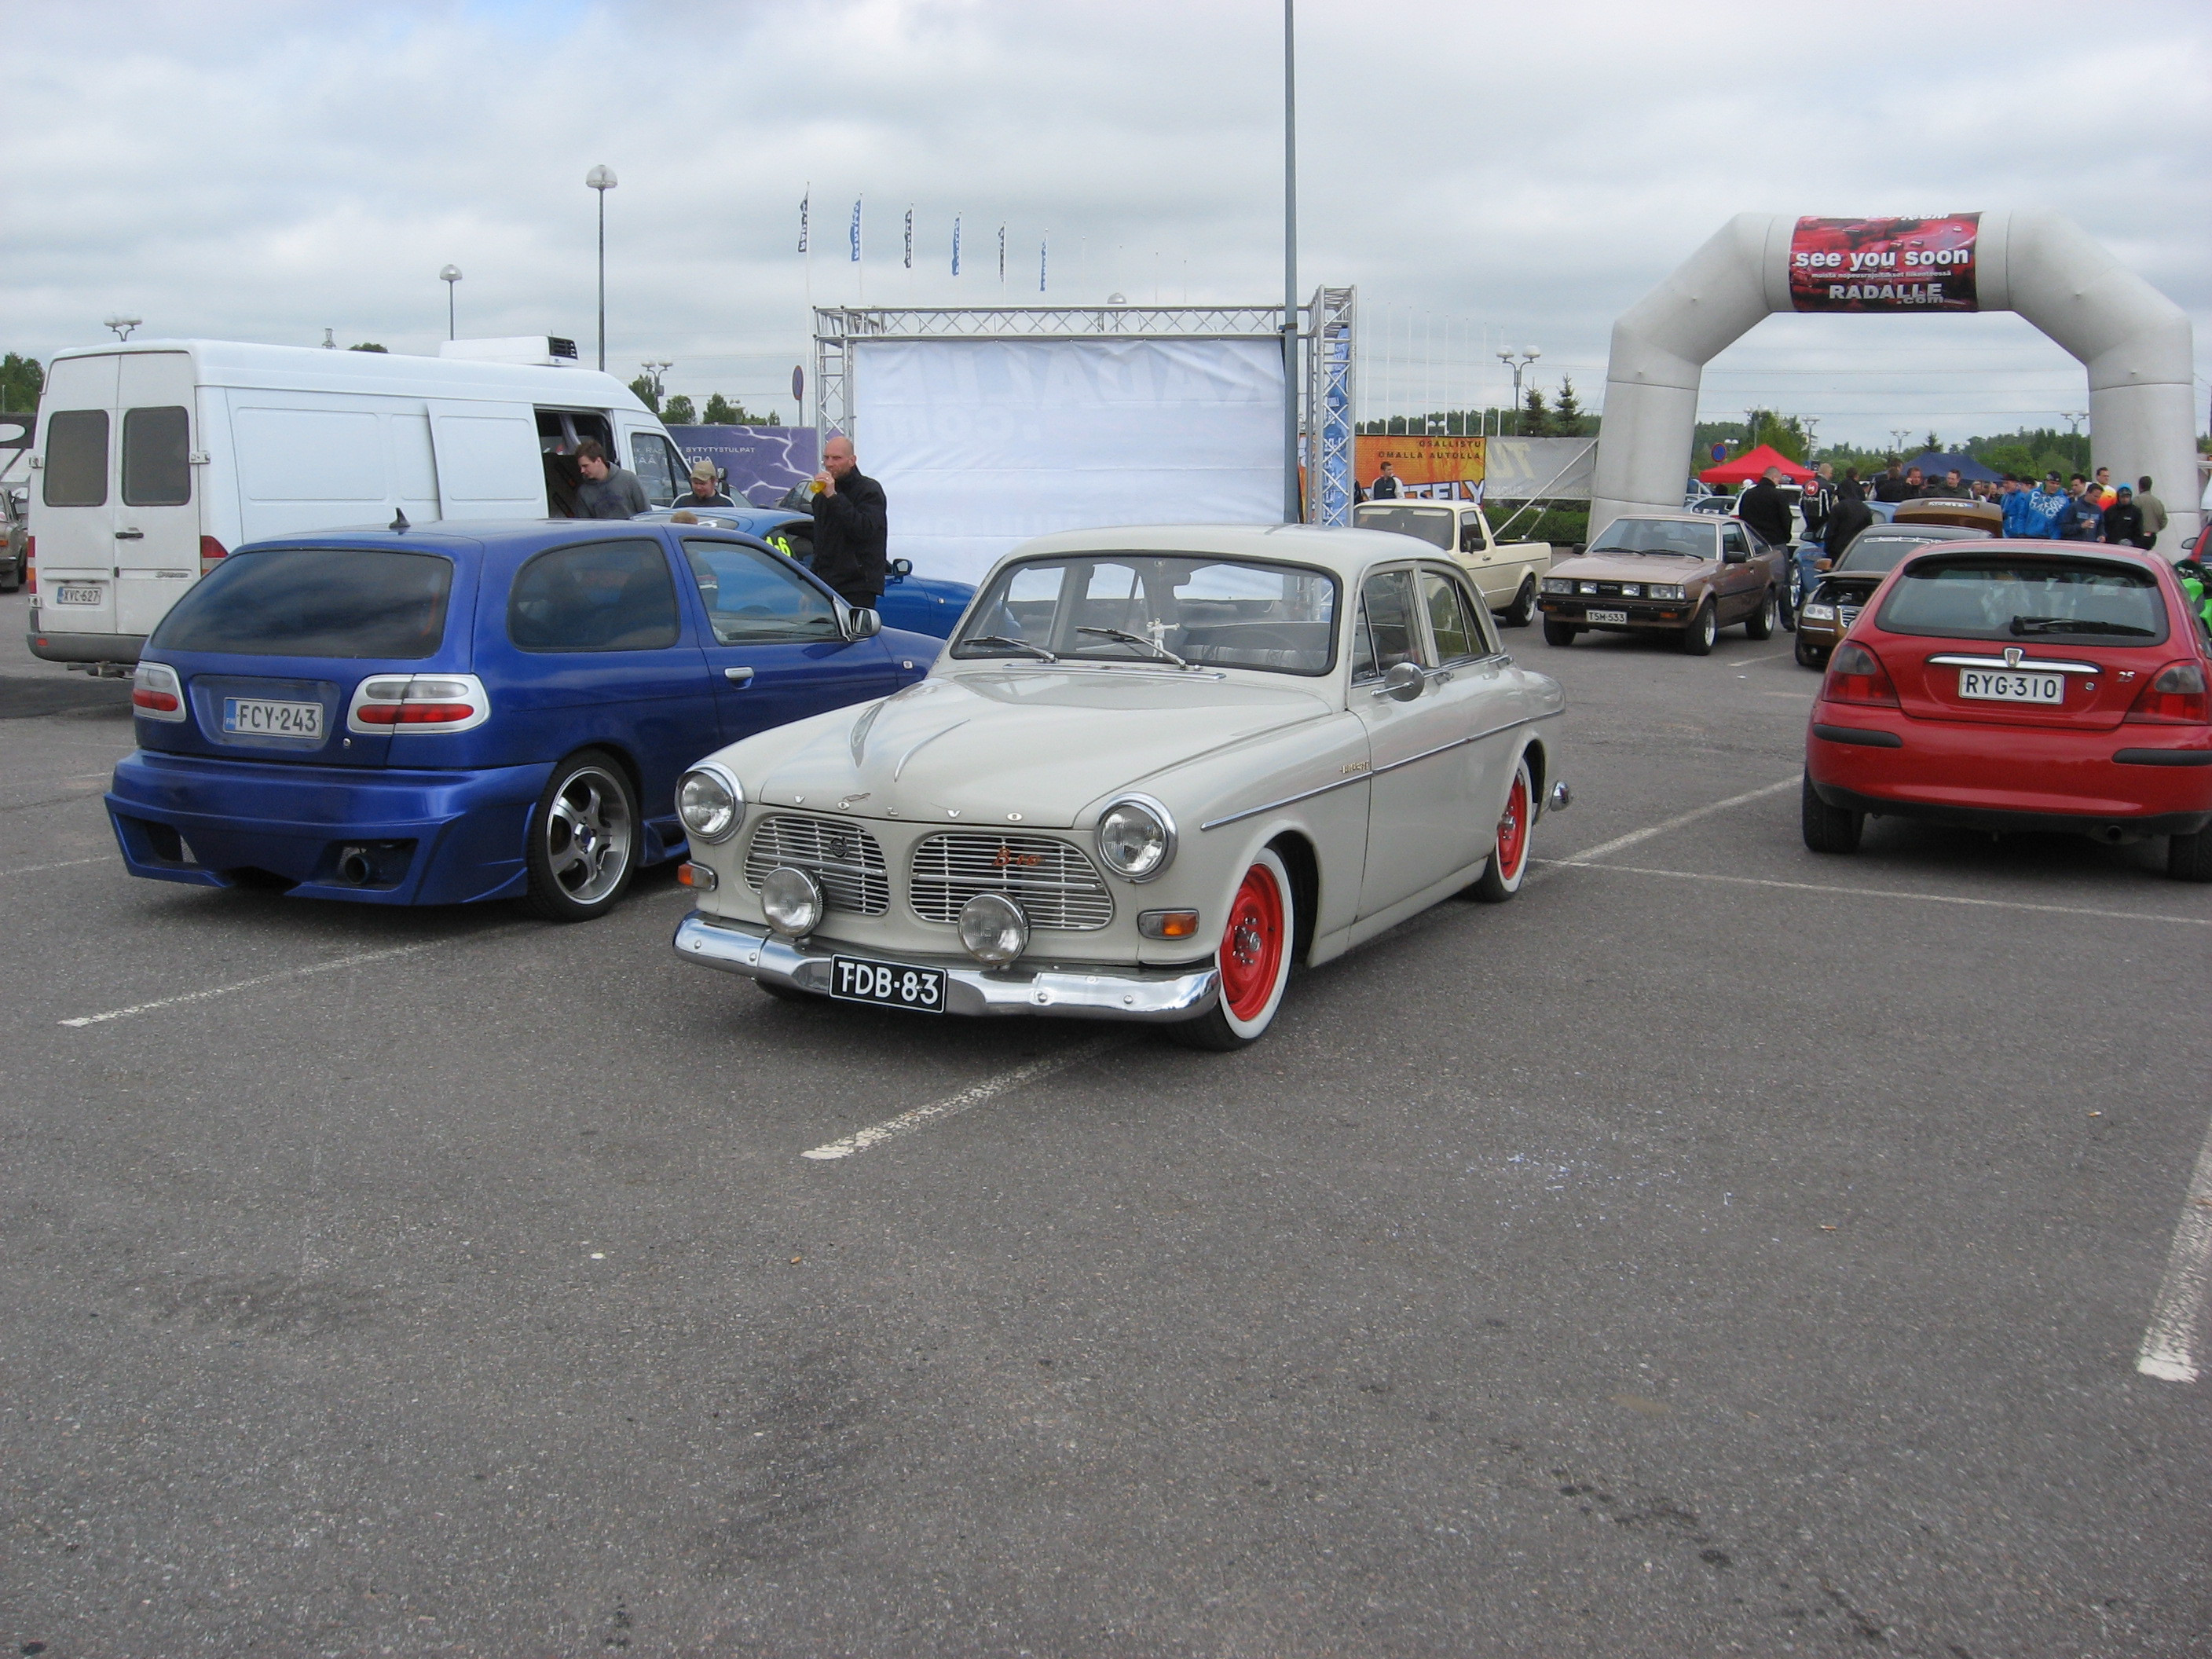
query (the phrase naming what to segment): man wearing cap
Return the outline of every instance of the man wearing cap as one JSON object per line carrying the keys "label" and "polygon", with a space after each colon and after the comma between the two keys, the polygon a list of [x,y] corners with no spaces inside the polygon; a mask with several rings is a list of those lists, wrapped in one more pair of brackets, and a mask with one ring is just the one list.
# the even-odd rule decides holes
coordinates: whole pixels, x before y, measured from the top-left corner
{"label": "man wearing cap", "polygon": [[733,505],[732,499],[720,490],[718,469],[712,460],[702,458],[693,461],[690,474],[690,493],[679,498],[673,505],[680,507],[692,509]]}

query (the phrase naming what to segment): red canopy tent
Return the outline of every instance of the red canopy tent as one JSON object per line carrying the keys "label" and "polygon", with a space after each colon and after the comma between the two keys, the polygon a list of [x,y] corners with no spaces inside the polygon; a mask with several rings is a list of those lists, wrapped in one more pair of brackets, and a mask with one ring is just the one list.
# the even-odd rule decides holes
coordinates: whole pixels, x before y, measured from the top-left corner
{"label": "red canopy tent", "polygon": [[1747,483],[1759,478],[1769,466],[1778,468],[1787,480],[1802,484],[1815,476],[1811,469],[1792,461],[1768,445],[1761,445],[1735,458],[1701,471],[1697,476],[1701,482],[1712,485]]}

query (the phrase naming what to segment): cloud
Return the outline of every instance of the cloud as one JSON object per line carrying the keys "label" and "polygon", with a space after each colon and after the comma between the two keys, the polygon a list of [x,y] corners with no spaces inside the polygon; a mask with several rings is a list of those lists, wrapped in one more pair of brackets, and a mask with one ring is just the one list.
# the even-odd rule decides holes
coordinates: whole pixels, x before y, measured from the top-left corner
{"label": "cloud", "polygon": [[[1054,298],[1263,301],[1281,291],[1280,10],[1262,0],[1210,3],[487,4],[351,8],[205,0],[190,8],[114,3],[27,9],[14,18],[8,346],[40,354],[94,339],[111,308],[144,316],[149,333],[318,343],[323,331],[430,351],[445,327],[441,265],[459,263],[465,332],[570,334],[592,350],[596,223],[584,171],[605,161],[622,179],[607,200],[610,367],[672,358],[672,389],[771,402],[805,351],[807,297],[851,302],[861,289],[843,246],[853,199],[866,193],[871,303],[996,304],[998,226],[1009,226],[1007,302],[1034,301],[1037,244],[1050,235]],[[1801,27],[1764,4],[1359,7],[1312,0],[1300,7],[1301,284],[1356,283],[1370,325],[1370,407],[1420,396],[1403,336],[1428,333],[1426,390],[1462,403],[1498,395],[1496,340],[1534,341],[1592,394],[1613,319],[1736,210],[1860,214],[2048,204],[2069,212],[2206,325],[2212,307],[2212,21],[2200,6],[2146,3],[2088,42],[2076,8],[2039,3],[1954,7],[1932,32],[1923,9],[1881,1]],[[1778,319],[1715,363],[1706,403],[1717,413],[1751,399],[1822,412],[1827,435],[1871,438],[1894,425],[2000,428],[2078,404],[2079,370],[2008,319],[1866,325]],[[797,204],[811,185],[816,241],[811,270],[795,254]],[[963,218],[965,275],[945,268],[953,216]],[[900,219],[915,210],[916,269],[900,264]]]}

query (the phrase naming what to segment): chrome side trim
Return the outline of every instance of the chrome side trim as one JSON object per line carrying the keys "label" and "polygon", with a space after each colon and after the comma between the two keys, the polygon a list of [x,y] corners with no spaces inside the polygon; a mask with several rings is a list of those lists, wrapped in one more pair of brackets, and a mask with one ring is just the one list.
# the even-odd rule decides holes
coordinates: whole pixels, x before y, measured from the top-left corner
{"label": "chrome side trim", "polygon": [[827,1001],[835,957],[841,954],[896,966],[927,966],[945,971],[946,1013],[974,1016],[1032,1014],[1147,1023],[1171,1023],[1202,1016],[1216,1004],[1219,993],[1219,970],[1210,963],[1150,969],[1130,964],[1015,963],[1003,969],[985,969],[970,958],[847,947],[814,935],[795,942],[757,926],[713,917],[695,910],[679,922],[671,943],[678,957],[692,963],[822,994]]}
{"label": "chrome side trim", "polygon": [[1381,775],[1460,747],[1556,716],[1564,710],[1553,710],[1509,722],[1401,760],[1249,809],[1201,823],[1200,833],[1252,817]]}
{"label": "chrome side trim", "polygon": [[2049,672],[2095,676],[2106,672],[2106,669],[2096,665],[2071,661],[2029,659],[2024,657],[2010,662],[2002,657],[1974,655],[1963,653],[1947,653],[1932,656],[1925,659],[1929,665],[1948,665],[2027,672]]}

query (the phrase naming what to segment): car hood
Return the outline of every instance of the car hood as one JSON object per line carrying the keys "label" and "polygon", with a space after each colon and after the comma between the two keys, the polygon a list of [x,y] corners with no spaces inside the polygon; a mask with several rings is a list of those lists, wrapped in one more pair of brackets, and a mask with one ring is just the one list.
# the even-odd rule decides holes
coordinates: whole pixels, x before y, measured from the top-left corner
{"label": "car hood", "polygon": [[1578,556],[1556,563],[1545,574],[1551,577],[1613,581],[1686,582],[1709,574],[1717,568],[1713,561],[1672,554],[1636,554],[1612,555],[1601,553]]}
{"label": "car hood", "polygon": [[806,740],[774,762],[763,777],[742,780],[757,799],[771,805],[850,810],[859,816],[1073,828],[1085,808],[1162,770],[1285,726],[1327,716],[1330,706],[1316,690],[1139,669],[1056,672],[1042,668],[979,669],[926,680],[842,718],[824,717]]}

